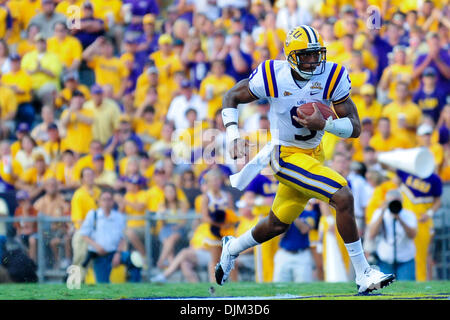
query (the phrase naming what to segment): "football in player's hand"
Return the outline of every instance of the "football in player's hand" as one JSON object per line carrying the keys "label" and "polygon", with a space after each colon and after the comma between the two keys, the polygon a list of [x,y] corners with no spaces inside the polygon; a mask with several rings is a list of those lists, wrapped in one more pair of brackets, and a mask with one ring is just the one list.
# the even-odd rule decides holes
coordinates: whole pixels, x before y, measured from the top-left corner
{"label": "football in player's hand", "polygon": [[[319,102],[314,102],[316,105],[318,109],[322,114],[324,118],[324,119],[328,119],[331,115],[333,119],[337,119],[337,117],[332,108],[326,105]],[[299,116],[299,110],[301,110],[305,115],[309,115],[313,114],[314,111],[313,102],[309,102],[298,107],[297,109],[297,113]]]}

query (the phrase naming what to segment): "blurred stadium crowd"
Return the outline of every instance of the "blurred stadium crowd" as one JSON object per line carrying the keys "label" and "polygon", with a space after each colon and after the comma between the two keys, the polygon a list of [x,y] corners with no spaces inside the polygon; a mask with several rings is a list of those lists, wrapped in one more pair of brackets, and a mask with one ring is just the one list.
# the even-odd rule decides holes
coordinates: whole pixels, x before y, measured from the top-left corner
{"label": "blurred stadium crowd", "polygon": [[[179,268],[187,281],[199,281],[195,266],[209,266],[211,271],[220,254],[220,238],[226,234],[242,234],[267,214],[278,183],[271,175],[258,177],[243,193],[230,187],[228,176],[240,169],[240,164],[233,163],[224,152],[225,131],[220,114],[222,95],[237,82],[248,77],[254,68],[266,59],[284,59],[283,44],[287,31],[296,25],[307,24],[319,30],[327,49],[327,60],[342,64],[349,70],[353,96],[362,124],[362,133],[358,139],[345,140],[325,134],[323,142],[326,158],[330,165],[350,181],[355,197],[355,213],[363,237],[374,212],[383,205],[385,194],[402,183],[394,173],[384,171],[376,159],[377,153],[402,148],[426,146],[434,155],[439,183],[450,182],[450,68],[449,43],[450,9],[446,1],[394,0],[174,0],[0,0],[0,215],[34,216],[39,212],[52,217],[70,216],[73,223],[52,223],[43,237],[49,249],[49,267],[65,269],[71,264],[83,264],[87,250],[81,227],[89,211],[99,208],[100,190],[112,190],[115,208],[129,217],[143,217],[147,211],[162,214],[195,212],[200,218],[192,221],[171,219],[158,222],[152,231],[158,244],[156,267],[161,271],[156,280],[163,281]],[[312,201],[308,211],[317,213],[307,231],[310,239],[290,251],[311,250],[314,272],[304,281],[327,280],[326,236],[333,227],[334,212],[326,206]],[[429,249],[433,233],[431,206],[411,207],[419,222],[416,246],[416,280],[431,279]],[[240,126],[248,138],[259,147],[270,139],[267,100],[259,100],[240,109]],[[280,246],[278,239],[253,252],[255,281],[273,281],[274,255]],[[10,228],[0,225],[0,235],[19,238],[32,260],[37,260],[36,222],[21,222]],[[147,255],[144,244],[145,220],[128,220],[122,234],[129,249]],[[116,264],[110,277],[113,282],[129,281],[130,275]],[[342,249],[342,260],[348,271],[348,258]]]}

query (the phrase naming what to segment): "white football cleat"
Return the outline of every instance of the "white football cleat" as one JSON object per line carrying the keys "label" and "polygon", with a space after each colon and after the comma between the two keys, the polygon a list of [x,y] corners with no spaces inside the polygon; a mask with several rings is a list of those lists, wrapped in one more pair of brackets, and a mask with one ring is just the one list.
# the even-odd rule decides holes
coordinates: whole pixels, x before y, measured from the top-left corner
{"label": "white football cleat", "polygon": [[222,238],[222,250],[221,257],[219,262],[215,268],[215,276],[217,284],[222,285],[226,282],[229,276],[232,269],[234,268],[235,260],[239,255],[233,255],[229,254],[228,248],[231,242],[231,240],[236,239],[232,236],[226,236]]}
{"label": "white football cleat", "polygon": [[362,294],[366,294],[375,290],[377,290],[385,287],[392,283],[395,279],[395,274],[385,274],[371,267],[368,267],[363,274],[356,278],[356,282],[358,290],[358,293]]}

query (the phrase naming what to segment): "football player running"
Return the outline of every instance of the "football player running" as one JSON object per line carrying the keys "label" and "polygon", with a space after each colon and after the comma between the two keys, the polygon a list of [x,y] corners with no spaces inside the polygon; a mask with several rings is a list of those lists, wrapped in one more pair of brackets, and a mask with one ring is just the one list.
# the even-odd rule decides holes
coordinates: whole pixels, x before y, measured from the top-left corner
{"label": "football player running", "polygon": [[[284,46],[285,60],[265,60],[252,73],[249,78],[240,81],[223,96],[222,116],[226,130],[228,149],[233,160],[247,155],[249,146],[248,140],[241,139],[238,127],[238,105],[264,98],[268,99],[270,103],[269,117],[273,148],[270,158],[270,165],[280,183],[269,215],[250,230],[238,238],[228,236],[223,238],[221,258],[215,269],[216,282],[221,286],[226,282],[239,254],[245,250],[269,240],[285,232],[302,211],[310,198],[316,198],[328,203],[335,208],[338,231],[344,242],[355,270],[358,293],[365,293],[388,286],[396,277],[392,274],[385,274],[369,266],[365,257],[355,221],[353,197],[345,178],[330,168],[323,165],[324,157],[321,141],[323,135],[326,131],[342,138],[357,138],[360,133],[360,122],[356,107],[350,97],[351,83],[346,69],[341,65],[326,61],[326,50],[321,37],[315,29],[304,24],[289,31]],[[329,108],[333,104],[338,119],[324,118],[316,104],[311,116],[297,110],[298,106],[309,102],[326,104]]]}

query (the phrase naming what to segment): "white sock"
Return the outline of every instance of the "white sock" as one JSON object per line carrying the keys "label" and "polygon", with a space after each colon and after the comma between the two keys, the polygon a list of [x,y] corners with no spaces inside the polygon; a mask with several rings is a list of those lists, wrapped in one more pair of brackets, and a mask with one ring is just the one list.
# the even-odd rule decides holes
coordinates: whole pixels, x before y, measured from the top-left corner
{"label": "white sock", "polygon": [[229,253],[232,255],[237,255],[247,249],[255,246],[259,244],[253,237],[252,234],[253,227],[251,230],[249,230],[239,237],[235,239],[232,240],[229,246]]}
{"label": "white sock", "polygon": [[363,273],[369,267],[370,267],[366,259],[362,246],[361,239],[357,241],[352,243],[345,243],[348,252],[357,276]]}

